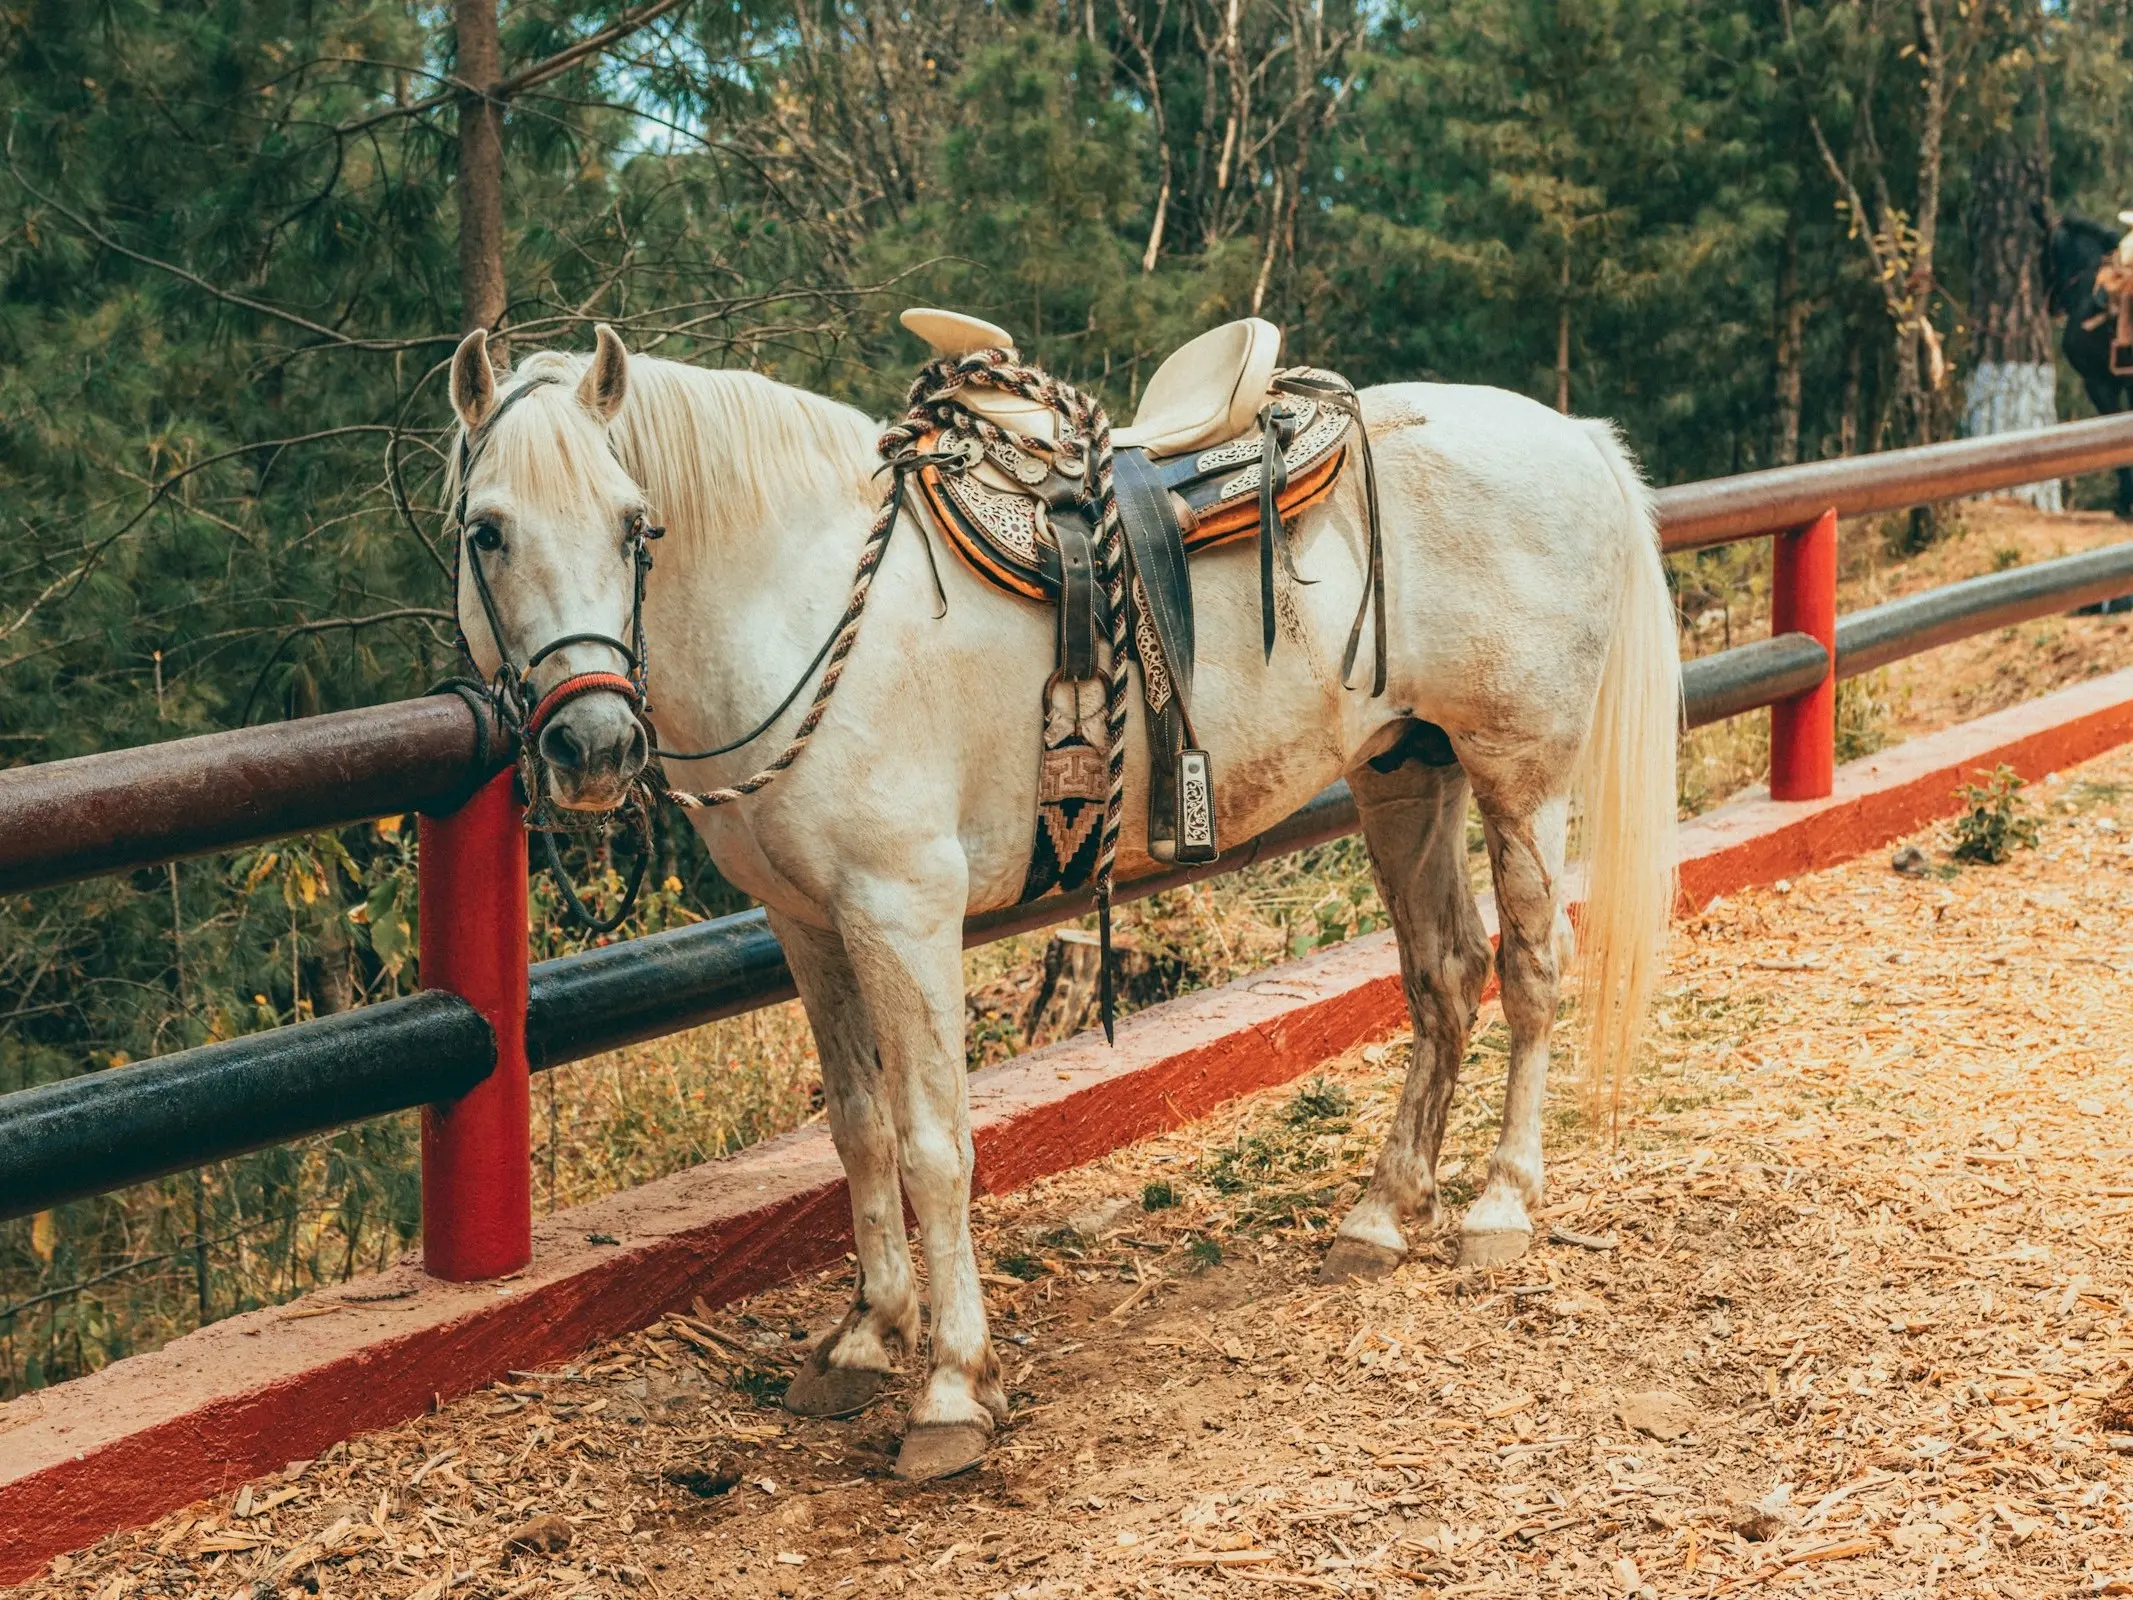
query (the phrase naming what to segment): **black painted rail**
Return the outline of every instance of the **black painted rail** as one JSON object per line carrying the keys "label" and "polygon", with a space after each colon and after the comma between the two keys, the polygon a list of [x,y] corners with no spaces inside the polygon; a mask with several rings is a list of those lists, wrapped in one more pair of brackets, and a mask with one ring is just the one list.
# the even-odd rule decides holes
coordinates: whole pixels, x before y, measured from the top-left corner
{"label": "black painted rail", "polygon": [[0,1220],[420,1104],[464,1094],[492,1070],[496,1047],[489,1026],[462,998],[441,991],[429,991],[345,1013],[179,1052],[150,1061],[0,1096]]}

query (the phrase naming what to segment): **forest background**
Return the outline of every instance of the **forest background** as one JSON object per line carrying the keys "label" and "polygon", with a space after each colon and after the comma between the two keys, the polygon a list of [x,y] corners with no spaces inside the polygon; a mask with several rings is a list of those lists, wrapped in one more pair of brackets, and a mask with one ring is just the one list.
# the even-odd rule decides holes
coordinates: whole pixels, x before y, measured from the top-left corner
{"label": "forest background", "polygon": [[[1421,376],[1500,385],[1620,422],[1657,482],[1677,481],[1948,436],[1979,363],[2049,363],[2036,207],[2109,218],[2133,197],[2133,49],[2126,0],[931,0],[651,0],[648,4],[0,0],[0,507],[0,764],[39,761],[418,694],[452,668],[448,547],[436,502],[447,416],[441,367],[463,327],[491,326],[517,347],[587,344],[597,319],[643,351],[759,370],[890,413],[921,353],[892,319],[906,303],[952,304],[1007,324],[1030,355],[1130,414],[1140,384],[1168,350],[1214,322],[1256,312],[1285,326],[1288,355],[1368,382]],[[0,1093],[356,1004],[412,983],[411,839],[390,824],[0,902]],[[0,1227],[0,1395],[66,1377],[194,1324],[389,1260],[417,1223],[410,1122],[401,1117]],[[682,830],[668,830],[647,926],[736,904]],[[735,1114],[699,1157],[789,1120],[805,1085],[782,1079]],[[1720,551],[1676,577],[1723,593],[1741,556]]]}

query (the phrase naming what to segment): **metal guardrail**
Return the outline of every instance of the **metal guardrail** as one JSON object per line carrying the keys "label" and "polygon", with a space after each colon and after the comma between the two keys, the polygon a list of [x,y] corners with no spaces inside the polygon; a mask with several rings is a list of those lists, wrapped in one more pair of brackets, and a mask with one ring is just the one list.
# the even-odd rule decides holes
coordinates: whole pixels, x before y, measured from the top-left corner
{"label": "metal guardrail", "polygon": [[[0,772],[0,891],[19,891],[405,811],[448,811],[463,803],[509,756],[458,697],[439,697]],[[420,995],[0,1097],[0,1219],[381,1114],[457,1097],[491,1075],[498,1046],[482,1016],[457,995]],[[536,1071],[790,998],[791,978],[763,912],[753,911],[536,965],[530,971],[526,1058]],[[1665,545],[1686,550],[1800,527],[1831,505],[1853,515],[2133,461],[2133,416],[1747,475],[1660,492]],[[2133,542],[1957,583],[1838,619],[1835,674],[1854,675],[1950,641],[2133,590]],[[1684,720],[1699,726],[1803,694],[1829,678],[1829,654],[1816,638],[1790,632],[1684,665]],[[1141,897],[1340,837],[1360,825],[1345,784],[1337,784],[1269,832],[1204,866],[1163,872],[1119,886],[1122,898]],[[972,919],[965,932],[973,944],[1069,919],[1091,908],[1087,895],[1058,897]]]}
{"label": "metal guardrail", "polygon": [[2133,541],[1968,579],[1878,605],[1840,618],[1836,632],[1837,676],[1848,678],[1963,638],[2133,593]]}
{"label": "metal guardrail", "polygon": [[[510,757],[511,746],[491,722],[487,741],[468,702],[455,695],[440,695],[0,771],[0,893],[33,889],[402,813],[453,810]],[[486,743],[491,760],[476,760]]]}
{"label": "metal guardrail", "polygon": [[427,991],[360,1009],[176,1053],[136,1065],[61,1081],[0,1097],[0,1219],[465,1092],[489,1075],[496,1049],[489,1026],[464,1000],[443,991]]}
{"label": "metal guardrail", "polygon": [[2043,428],[1772,469],[1661,489],[1657,494],[1664,548],[1672,553],[1800,528],[1831,507],[1842,517],[1858,516],[2133,464],[2133,412]]}

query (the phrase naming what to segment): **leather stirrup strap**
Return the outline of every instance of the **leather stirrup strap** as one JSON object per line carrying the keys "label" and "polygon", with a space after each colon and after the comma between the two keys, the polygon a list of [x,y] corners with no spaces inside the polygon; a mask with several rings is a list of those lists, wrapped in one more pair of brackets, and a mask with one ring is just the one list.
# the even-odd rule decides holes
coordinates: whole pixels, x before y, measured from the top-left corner
{"label": "leather stirrup strap", "polygon": [[1086,527],[1073,517],[1059,517],[1050,522],[1060,564],[1058,670],[1065,680],[1078,682],[1096,677],[1097,604],[1093,545]]}
{"label": "leather stirrup strap", "polygon": [[1190,572],[1183,546],[1183,532],[1169,493],[1144,451],[1129,448],[1114,455],[1114,494],[1129,554],[1147,601],[1149,617],[1187,728],[1190,724],[1190,703],[1196,645]]}
{"label": "leather stirrup strap", "polygon": [[1276,390],[1307,396],[1335,408],[1350,418],[1361,456],[1366,510],[1366,582],[1343,656],[1342,685],[1350,686],[1366,618],[1374,614],[1374,654],[1371,695],[1383,695],[1387,684],[1387,621],[1385,605],[1386,579],[1379,498],[1370,439],[1357,392],[1344,380],[1298,371],[1281,374],[1275,379]]}
{"label": "leather stirrup strap", "polygon": [[1261,410],[1262,448],[1259,496],[1262,635],[1264,659],[1271,661],[1277,630],[1275,568],[1277,560],[1291,583],[1307,586],[1317,581],[1302,578],[1295,566],[1278,498],[1287,486],[1287,463],[1275,404],[1271,402]]}
{"label": "leather stirrup strap", "polygon": [[1374,655],[1371,693],[1374,697],[1384,695],[1387,683],[1387,632],[1385,564],[1378,495],[1371,444],[1357,404],[1354,419],[1361,458],[1366,505],[1367,533],[1367,584],[1363,601],[1359,605],[1342,660],[1342,683],[1350,684],[1361,641],[1366,610],[1374,616]]}

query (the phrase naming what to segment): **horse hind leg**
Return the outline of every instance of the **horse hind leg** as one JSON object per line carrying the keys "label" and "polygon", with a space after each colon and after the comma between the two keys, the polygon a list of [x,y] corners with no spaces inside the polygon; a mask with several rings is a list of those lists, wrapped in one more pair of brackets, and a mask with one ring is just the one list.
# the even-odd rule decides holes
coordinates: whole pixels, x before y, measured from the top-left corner
{"label": "horse hind leg", "polygon": [[1468,785],[1460,766],[1409,759],[1385,773],[1366,763],[1350,774],[1378,887],[1395,929],[1413,1035],[1410,1065],[1398,1109],[1366,1190],[1342,1222],[1320,1271],[1324,1282],[1380,1277],[1397,1268],[1407,1255],[1404,1224],[1421,1215],[1433,1227],[1439,1216],[1435,1168],[1454,1090],[1489,969],[1490,947],[1466,878],[1465,834]]}
{"label": "horse hind leg", "polygon": [[1531,806],[1506,805],[1484,789],[1480,796],[1499,919],[1498,965],[1504,1014],[1510,1035],[1510,1056],[1498,1143],[1491,1156],[1484,1189],[1461,1223],[1460,1261],[1463,1266],[1495,1266],[1517,1259],[1529,1249],[1533,1227],[1531,1212],[1541,1201],[1543,1177],[1542,1125],[1551,1033],[1559,995],[1561,964],[1569,945],[1560,899],[1568,814],[1568,800],[1555,797]]}
{"label": "horse hind leg", "polygon": [[897,1140],[883,1068],[852,967],[839,936],[773,916],[773,924],[808,1011],[822,1065],[827,1118],[848,1182],[859,1266],[853,1301],[842,1321],[821,1339],[800,1366],[784,1398],[788,1410],[809,1417],[844,1417],[864,1410],[890,1382],[899,1359],[917,1346],[919,1310],[897,1170]]}

